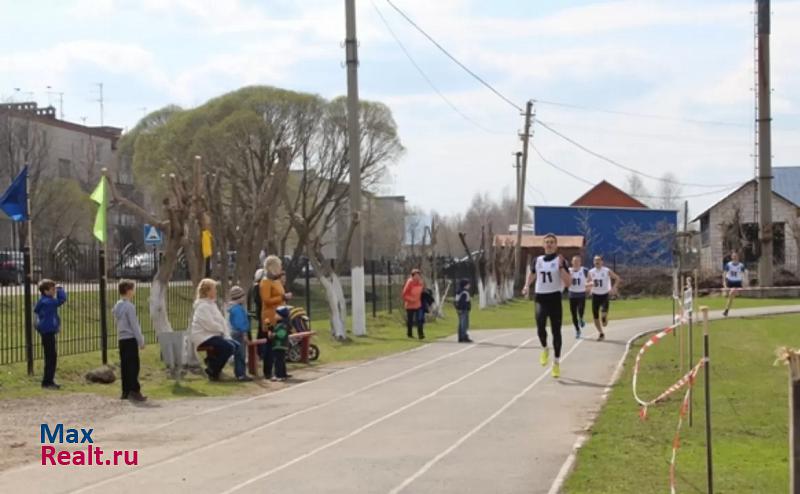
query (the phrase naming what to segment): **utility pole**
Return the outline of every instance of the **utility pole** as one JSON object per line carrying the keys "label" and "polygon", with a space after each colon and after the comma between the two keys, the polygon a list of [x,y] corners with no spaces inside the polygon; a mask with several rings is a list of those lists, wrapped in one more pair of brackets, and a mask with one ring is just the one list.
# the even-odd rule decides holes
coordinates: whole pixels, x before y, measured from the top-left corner
{"label": "utility pole", "polygon": [[350,250],[351,268],[352,329],[354,334],[358,336],[366,336],[365,281],[364,277],[363,240],[363,233],[361,223],[361,183],[360,134],[359,121],[358,66],[355,0],[345,0],[346,20],[346,37],[345,42],[348,92],[347,99],[347,118],[349,139],[350,195],[351,223],[352,233]]}
{"label": "utility pole", "polygon": [[521,171],[521,167],[522,153],[518,151],[519,152],[514,153],[515,159],[516,159],[514,167],[515,169],[515,175],[516,193],[515,197],[517,202],[517,206],[519,209],[520,200],[521,176],[520,178]]}
{"label": "utility pole", "polygon": [[770,58],[769,47],[770,25],[770,0],[757,0],[758,46],[758,104],[759,162],[758,179],[760,254],[758,269],[758,280],[760,286],[771,286],[773,282],[773,249],[772,200],[771,111]]}
{"label": "utility pole", "polygon": [[515,273],[517,281],[517,285],[521,288],[524,282],[524,269],[522,269],[522,249],[521,249],[524,212],[524,203],[529,141],[532,122],[534,114],[532,101],[528,101],[526,105],[524,131],[521,137],[523,144],[523,149],[521,155],[521,168],[518,172],[517,213],[517,236],[515,246]]}

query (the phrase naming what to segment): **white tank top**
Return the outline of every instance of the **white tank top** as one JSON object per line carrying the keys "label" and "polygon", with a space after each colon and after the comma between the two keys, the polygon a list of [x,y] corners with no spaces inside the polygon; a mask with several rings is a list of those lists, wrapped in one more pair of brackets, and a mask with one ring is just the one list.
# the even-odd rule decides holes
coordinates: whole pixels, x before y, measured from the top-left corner
{"label": "white tank top", "polygon": [[560,257],[557,256],[549,261],[545,261],[544,256],[539,256],[536,261],[535,266],[536,276],[535,293],[542,294],[554,293],[563,291],[563,285],[560,273]]}
{"label": "white tank top", "polygon": [[731,261],[727,263],[726,268],[726,277],[728,281],[741,282],[743,278],[743,274],[745,267],[743,263],[735,263]]}
{"label": "white tank top", "polygon": [[610,269],[604,266],[599,269],[593,267],[589,273],[592,279],[592,294],[599,295],[604,295],[609,293],[611,289]]}
{"label": "white tank top", "polygon": [[571,284],[568,290],[573,293],[586,293],[586,284],[587,282],[586,271],[584,267],[580,267],[576,270],[572,267],[570,268]]}

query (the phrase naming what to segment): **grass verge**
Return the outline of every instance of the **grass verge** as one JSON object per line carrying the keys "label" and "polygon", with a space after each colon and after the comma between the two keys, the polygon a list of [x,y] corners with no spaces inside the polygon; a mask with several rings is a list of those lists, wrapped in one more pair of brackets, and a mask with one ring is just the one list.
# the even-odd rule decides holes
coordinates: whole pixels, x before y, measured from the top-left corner
{"label": "grass verge", "polygon": [[[781,316],[717,321],[710,324],[711,388],[715,492],[777,493],[788,491],[788,475],[787,368],[772,366],[777,346],[800,346],[800,336],[797,332],[800,315]],[[632,397],[631,382],[634,359],[646,337],[633,343],[623,374],[591,431],[591,437],[579,452],[575,469],[564,486],[565,493],[618,493],[669,492],[669,465],[672,443],[683,393],[677,393],[665,403],[649,409],[647,421],[641,421],[637,414],[638,408]],[[704,393],[704,377],[701,370],[695,387],[693,428],[684,423],[677,460],[677,492],[706,492]],[[668,336],[644,355],[640,371],[640,397],[651,399],[679,378],[678,338]],[[699,359],[702,348],[702,331],[694,331],[695,360]]]}

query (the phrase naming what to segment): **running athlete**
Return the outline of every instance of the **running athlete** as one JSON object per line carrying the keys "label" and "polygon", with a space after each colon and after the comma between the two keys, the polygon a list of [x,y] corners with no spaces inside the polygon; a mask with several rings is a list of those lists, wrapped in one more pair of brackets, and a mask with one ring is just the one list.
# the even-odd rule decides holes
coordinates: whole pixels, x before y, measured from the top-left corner
{"label": "running athlete", "polygon": [[743,286],[743,280],[747,274],[747,270],[744,264],[739,261],[739,256],[737,252],[732,252],[730,261],[725,264],[723,275],[723,288],[729,289],[728,300],[723,315],[727,317],[733,300],[738,292]]}
{"label": "running athlete", "polygon": [[581,330],[585,325],[584,317],[586,297],[588,286],[588,270],[580,264],[582,260],[580,256],[576,255],[572,257],[572,265],[569,270],[571,278],[571,283],[569,287],[569,293],[570,311],[575,330],[576,339],[581,339]]}
{"label": "running athlete", "polygon": [[535,300],[537,333],[543,348],[540,359],[541,366],[547,366],[549,359],[549,349],[547,345],[547,338],[546,323],[549,317],[553,338],[554,360],[551,372],[553,377],[560,378],[560,361],[562,341],[561,329],[563,312],[561,297],[565,287],[569,286],[571,281],[567,262],[557,251],[557,237],[553,234],[547,234],[544,238],[544,247],[545,255],[539,256],[532,263],[523,291],[523,295],[527,296],[530,284],[535,281]]}
{"label": "running athlete", "polygon": [[599,334],[597,339],[601,341],[606,337],[602,328],[607,326],[608,322],[609,301],[610,295],[616,295],[621,283],[621,278],[611,270],[603,265],[603,257],[600,255],[596,255],[593,261],[595,266],[589,272],[589,284],[591,288],[592,298],[592,312],[595,326]]}

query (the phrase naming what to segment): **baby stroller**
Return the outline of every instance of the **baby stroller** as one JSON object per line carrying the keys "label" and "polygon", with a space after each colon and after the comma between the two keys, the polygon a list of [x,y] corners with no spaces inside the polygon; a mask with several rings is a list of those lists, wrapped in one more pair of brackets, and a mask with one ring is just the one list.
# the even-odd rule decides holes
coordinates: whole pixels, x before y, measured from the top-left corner
{"label": "baby stroller", "polygon": [[[305,311],[302,307],[289,307],[289,324],[291,333],[307,332],[311,331],[310,320]],[[298,363],[302,361],[302,339],[290,338],[286,357],[288,362]],[[318,360],[320,353],[319,347],[313,343],[309,343],[308,356],[309,361],[314,361]]]}

